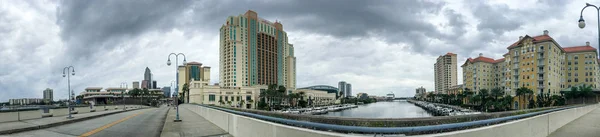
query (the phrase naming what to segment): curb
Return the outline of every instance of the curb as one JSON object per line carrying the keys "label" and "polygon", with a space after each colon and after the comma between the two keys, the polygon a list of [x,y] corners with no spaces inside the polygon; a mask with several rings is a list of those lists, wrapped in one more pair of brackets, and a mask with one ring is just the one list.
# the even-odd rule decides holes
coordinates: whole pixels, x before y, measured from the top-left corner
{"label": "curb", "polygon": [[[43,125],[39,125],[27,127],[16,129],[7,130],[3,131],[0,131],[0,135],[12,134],[22,132],[36,130],[48,128],[62,125],[79,122],[87,120],[105,116],[121,113],[130,111],[142,109],[147,109],[145,108],[136,108],[134,109],[127,110],[123,111],[120,111],[102,114],[93,116],[76,119],[70,120],[54,123],[47,124]],[[150,108],[152,107],[147,107]]]}

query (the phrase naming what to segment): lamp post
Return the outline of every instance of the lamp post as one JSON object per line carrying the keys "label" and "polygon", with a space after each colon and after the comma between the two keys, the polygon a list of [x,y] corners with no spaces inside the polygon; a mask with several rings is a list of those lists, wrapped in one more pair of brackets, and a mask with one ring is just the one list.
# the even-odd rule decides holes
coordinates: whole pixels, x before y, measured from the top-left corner
{"label": "lamp post", "polygon": [[579,22],[578,24],[579,28],[583,29],[584,28],[586,24],[585,25],[585,20],[583,18],[582,14],[585,8],[586,9],[588,7],[593,7],[597,10],[598,20],[598,35],[599,33],[598,37],[599,41],[598,42],[598,47],[600,51],[600,8],[594,5],[587,3],[586,2],[586,6],[581,10],[580,14],[580,18],[578,22]]}
{"label": "lamp post", "polygon": [[68,81],[68,93],[69,91],[68,95],[69,99],[68,100],[69,103],[68,104],[69,115],[68,115],[67,119],[71,119],[73,118],[71,114],[71,102],[72,102],[70,85],[70,75],[68,75],[70,69],[72,71],[71,75],[75,75],[74,67],[72,66],[68,66],[63,69],[63,77],[67,77]]}
{"label": "lamp post", "polygon": [[121,92],[122,100],[123,110],[126,110],[125,107],[126,109],[125,104],[124,100],[125,102],[124,97],[125,91],[127,90],[128,86],[126,82],[122,82],[121,85],[122,88],[124,84],[125,86],[125,90],[122,90]]}
{"label": "lamp post", "polygon": [[[181,56],[179,55],[183,56],[183,65],[187,64],[186,63],[186,58],[184,54],[182,53],[170,53],[168,56],[167,65],[169,66],[171,65],[171,61],[170,59],[171,55],[173,55],[175,56],[175,60],[176,64],[173,66],[175,66],[176,74],[176,82],[178,83],[178,57]],[[174,122],[181,122],[180,118],[179,120],[178,102],[177,100],[175,105],[176,107],[176,120],[175,118]],[[175,95],[175,99],[178,100],[177,96],[178,92],[177,90]],[[178,90],[178,84],[177,84],[176,83],[176,88],[174,89]]]}

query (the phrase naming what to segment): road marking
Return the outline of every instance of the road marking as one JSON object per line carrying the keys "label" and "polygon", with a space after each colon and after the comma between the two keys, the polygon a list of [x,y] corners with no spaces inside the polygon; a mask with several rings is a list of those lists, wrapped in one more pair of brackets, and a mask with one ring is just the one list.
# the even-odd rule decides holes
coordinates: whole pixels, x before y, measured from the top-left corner
{"label": "road marking", "polygon": [[127,117],[121,119],[116,121],[103,126],[95,129],[86,133],[83,134],[78,137],[87,137],[99,132],[106,129],[111,127],[122,122],[134,117],[143,113],[147,112],[147,110],[145,111],[143,111]]}

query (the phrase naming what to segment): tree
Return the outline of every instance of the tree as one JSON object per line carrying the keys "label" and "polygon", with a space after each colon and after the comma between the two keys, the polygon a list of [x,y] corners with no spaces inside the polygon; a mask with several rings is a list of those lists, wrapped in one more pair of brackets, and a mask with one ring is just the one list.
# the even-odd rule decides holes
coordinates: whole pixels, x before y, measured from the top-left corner
{"label": "tree", "polygon": [[474,92],[472,92],[469,88],[465,88],[463,92],[462,93],[463,98],[467,98],[467,102],[465,103],[469,103],[470,98],[473,96]]}
{"label": "tree", "polygon": [[553,103],[553,106],[561,106],[566,104],[565,99],[561,96],[557,95],[553,95],[552,94],[551,99]]}
{"label": "tree", "polygon": [[592,85],[584,85],[586,84],[583,85],[579,87],[580,91],[579,91],[580,93],[579,94],[582,99],[584,104],[586,103],[586,98],[589,96],[593,95],[592,91],[593,89],[592,90]]}
{"label": "tree", "polygon": [[242,100],[239,102],[239,106],[240,108],[245,107],[245,102],[246,101]]}
{"label": "tree", "polygon": [[144,99],[144,97],[149,95],[149,90],[146,88],[145,87],[142,91],[142,104],[146,104],[143,99]]}
{"label": "tree", "polygon": [[185,100],[185,103],[189,103],[189,89],[190,91],[189,86],[189,85],[190,84],[186,83],[184,84],[182,89],[184,93],[183,93],[185,97],[184,96]]}
{"label": "tree", "polygon": [[[521,103],[524,103],[525,100],[522,99],[522,96],[526,96],[534,93],[533,92],[531,89],[525,87],[521,87],[516,90],[516,95],[517,95],[519,99],[519,104],[520,102],[519,106],[523,104]],[[524,102],[521,102],[522,101]]]}
{"label": "tree", "polygon": [[486,107],[487,99],[488,95],[489,97],[489,93],[487,89],[480,89],[479,93],[480,101],[480,105],[481,111],[487,110],[487,105]]}
{"label": "tree", "polygon": [[493,88],[491,91],[491,96],[495,99],[493,100],[498,100],[498,97],[502,97],[503,93],[504,94],[502,90],[503,89],[497,88]]}

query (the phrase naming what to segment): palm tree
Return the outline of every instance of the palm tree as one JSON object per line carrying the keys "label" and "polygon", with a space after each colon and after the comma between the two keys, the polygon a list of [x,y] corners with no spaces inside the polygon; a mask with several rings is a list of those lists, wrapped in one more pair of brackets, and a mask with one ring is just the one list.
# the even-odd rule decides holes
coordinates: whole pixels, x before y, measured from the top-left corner
{"label": "palm tree", "polygon": [[470,103],[469,98],[473,96],[474,92],[472,92],[469,88],[465,88],[462,94],[463,98],[465,98],[468,100],[464,103],[466,104]]}
{"label": "palm tree", "polygon": [[243,100],[242,99],[239,103],[239,107],[242,108],[246,107],[245,106],[245,101]]}
{"label": "palm tree", "polygon": [[518,108],[514,108],[517,109],[518,109],[523,105],[524,101],[522,98],[522,96],[524,96],[531,92],[532,94],[533,92],[533,91],[525,87],[521,87],[517,89],[516,90],[516,96],[518,96],[519,100],[518,102],[520,103],[518,107],[520,107]]}
{"label": "palm tree", "polygon": [[186,83],[182,86],[184,87],[182,88],[185,100],[185,103],[189,103],[189,89],[190,91],[189,86],[189,85],[190,84]]}
{"label": "palm tree", "polygon": [[497,88],[493,88],[491,91],[491,95],[494,99],[495,100],[496,100],[504,94],[502,90],[503,89]]}
{"label": "palm tree", "polygon": [[580,90],[579,91],[579,96],[581,96],[583,102],[585,105],[586,98],[591,95],[592,95],[592,85],[585,85],[585,84],[579,87]]}
{"label": "palm tree", "polygon": [[487,107],[485,106],[487,102],[487,98],[489,95],[489,93],[487,89],[480,89],[479,93],[480,101],[480,107],[482,111],[485,110],[487,110]]}

